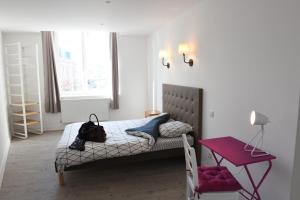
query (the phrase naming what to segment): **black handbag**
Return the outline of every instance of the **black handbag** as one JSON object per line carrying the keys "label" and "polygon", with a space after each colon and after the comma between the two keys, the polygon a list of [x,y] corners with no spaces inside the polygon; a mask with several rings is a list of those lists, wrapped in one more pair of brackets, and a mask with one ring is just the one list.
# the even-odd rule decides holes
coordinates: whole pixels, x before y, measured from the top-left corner
{"label": "black handbag", "polygon": [[[69,146],[70,149],[75,150],[84,151],[85,149],[85,143],[86,141],[101,142],[105,142],[106,138],[106,134],[104,128],[99,123],[98,117],[94,114],[90,114],[89,119],[89,121],[85,123],[83,123],[79,130],[77,137],[76,137],[74,142]],[[92,120],[91,122],[91,117],[93,116],[95,117],[97,121],[97,126]]]}
{"label": "black handbag", "polygon": [[[106,134],[104,128],[99,123],[98,117],[94,114],[90,114],[89,119],[89,121],[83,124],[82,125],[79,130],[78,137],[83,140],[87,141],[100,142],[105,142],[106,138]],[[90,120],[93,115],[96,119],[97,120],[97,124]]]}

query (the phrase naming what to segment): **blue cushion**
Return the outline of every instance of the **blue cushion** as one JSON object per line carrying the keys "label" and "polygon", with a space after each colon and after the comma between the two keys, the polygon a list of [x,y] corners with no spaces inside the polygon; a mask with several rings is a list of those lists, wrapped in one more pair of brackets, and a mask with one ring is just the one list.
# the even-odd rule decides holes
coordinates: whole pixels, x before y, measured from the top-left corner
{"label": "blue cushion", "polygon": [[159,134],[159,128],[160,124],[165,123],[169,120],[170,116],[171,115],[167,113],[162,115],[161,115],[153,119],[144,125],[140,127],[128,129],[124,131],[129,132],[138,131],[146,133],[150,135],[156,140],[158,138]]}

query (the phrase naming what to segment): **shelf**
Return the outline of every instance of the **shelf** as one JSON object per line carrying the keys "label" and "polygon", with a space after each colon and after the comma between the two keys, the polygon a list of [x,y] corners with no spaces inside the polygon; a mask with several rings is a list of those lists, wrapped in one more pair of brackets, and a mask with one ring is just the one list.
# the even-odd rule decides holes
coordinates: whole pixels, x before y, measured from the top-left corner
{"label": "shelf", "polygon": [[14,87],[20,87],[22,85],[20,84],[9,84],[9,86]]}
{"label": "shelf", "polygon": [[20,67],[22,65],[18,63],[14,63],[12,64],[8,64],[9,66],[16,67]]}
{"label": "shelf", "polygon": [[38,134],[43,134],[43,130],[42,132],[40,129],[33,128],[35,129],[31,128],[28,127],[28,131],[29,133]]}
{"label": "shelf", "polygon": [[20,45],[20,43],[18,42],[14,42],[16,43],[5,44],[5,47],[16,46]]}
{"label": "shelf", "polygon": [[18,97],[22,97],[22,95],[20,94],[10,94],[10,96]]}
{"label": "shelf", "polygon": [[[6,65],[8,79],[7,84],[7,88],[11,107],[10,112],[10,116],[13,120],[11,121],[12,129],[12,135],[17,138],[24,139],[28,138],[28,133],[43,134],[43,120],[41,108],[41,95],[39,64],[39,51],[38,44],[35,43],[25,48],[20,41],[18,43],[5,44],[4,54],[6,59]],[[34,88],[33,85],[27,84],[26,80],[32,78],[37,79],[37,84]],[[24,121],[26,122],[24,125]]]}
{"label": "shelf", "polygon": [[13,112],[12,115],[24,117],[23,116],[30,116],[34,115],[39,114],[39,112],[33,111],[26,111],[25,115],[24,115],[22,111],[18,112]]}
{"label": "shelf", "polygon": [[[26,121],[26,125],[25,123],[26,126],[35,125],[39,123],[39,121],[28,119]],[[14,122],[15,125],[24,126],[24,121],[22,120],[20,121],[18,121]]]}
{"label": "shelf", "polygon": [[13,136],[20,139],[24,139],[28,138],[28,135],[26,133],[14,131],[14,132]]}
{"label": "shelf", "polygon": [[23,66],[34,67],[36,67],[36,65],[34,64],[27,63],[23,63]]}
{"label": "shelf", "polygon": [[19,56],[21,54],[16,54],[18,53],[14,54],[5,54],[8,56]]}
{"label": "shelf", "polygon": [[22,65],[23,69],[35,69],[36,67],[36,65],[32,64],[28,64],[24,63],[22,64],[8,64],[8,66],[13,67],[21,67]]}
{"label": "shelf", "polygon": [[19,74],[10,74],[11,77],[19,77],[21,75]]}
{"label": "shelf", "polygon": [[[38,104],[37,102],[25,102],[25,106],[39,105]],[[14,106],[18,106],[22,107],[23,105],[21,102],[19,103],[12,103],[9,105]]]}

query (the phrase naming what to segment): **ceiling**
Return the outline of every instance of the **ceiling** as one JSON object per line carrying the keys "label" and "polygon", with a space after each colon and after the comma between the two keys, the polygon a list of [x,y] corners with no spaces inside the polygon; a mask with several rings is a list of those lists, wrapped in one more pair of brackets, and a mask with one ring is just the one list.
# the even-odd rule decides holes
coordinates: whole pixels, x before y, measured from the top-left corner
{"label": "ceiling", "polygon": [[129,34],[147,34],[158,28],[182,13],[186,9],[196,4],[200,0],[113,0],[109,1],[105,0],[0,0],[0,29],[6,31],[30,31],[53,30],[95,30],[114,31]]}

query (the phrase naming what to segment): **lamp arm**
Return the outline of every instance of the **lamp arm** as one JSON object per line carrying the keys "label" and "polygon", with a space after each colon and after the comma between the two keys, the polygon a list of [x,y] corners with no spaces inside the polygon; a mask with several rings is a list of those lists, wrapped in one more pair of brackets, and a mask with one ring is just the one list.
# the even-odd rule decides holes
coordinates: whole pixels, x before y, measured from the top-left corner
{"label": "lamp arm", "polygon": [[186,56],[184,52],[183,55],[183,59],[184,63],[188,63],[186,60]]}
{"label": "lamp arm", "polygon": [[192,67],[193,65],[193,60],[191,59],[190,58],[187,62],[186,59],[186,55],[187,54],[183,53],[183,59],[184,63],[188,64],[190,64],[188,65]]}
{"label": "lamp arm", "polygon": [[[253,138],[244,146],[244,150],[248,152],[251,152],[251,156],[254,157],[258,157],[268,155],[270,154],[266,152],[261,148],[263,148],[264,130],[264,125],[261,125],[261,128]],[[248,147],[255,141],[255,143],[252,149]],[[260,138],[256,138],[260,135],[261,134]]]}
{"label": "lamp arm", "polygon": [[261,125],[261,129],[262,137],[261,135],[262,140],[261,141],[261,147],[259,148],[263,147],[264,133],[264,125]]}
{"label": "lamp arm", "polygon": [[248,148],[251,144],[257,137],[260,133],[261,131],[260,129],[255,136],[250,139],[244,147],[244,150],[247,151],[253,151],[248,149]]}
{"label": "lamp arm", "polygon": [[168,67],[166,68],[170,68],[170,63],[168,61],[166,65],[165,63],[165,58],[163,56],[162,61],[162,65]]}
{"label": "lamp arm", "polygon": [[254,147],[251,152],[251,155],[255,155],[254,154],[257,150],[257,148],[261,148],[263,144],[263,136],[261,136],[261,140],[259,139],[257,139]]}

